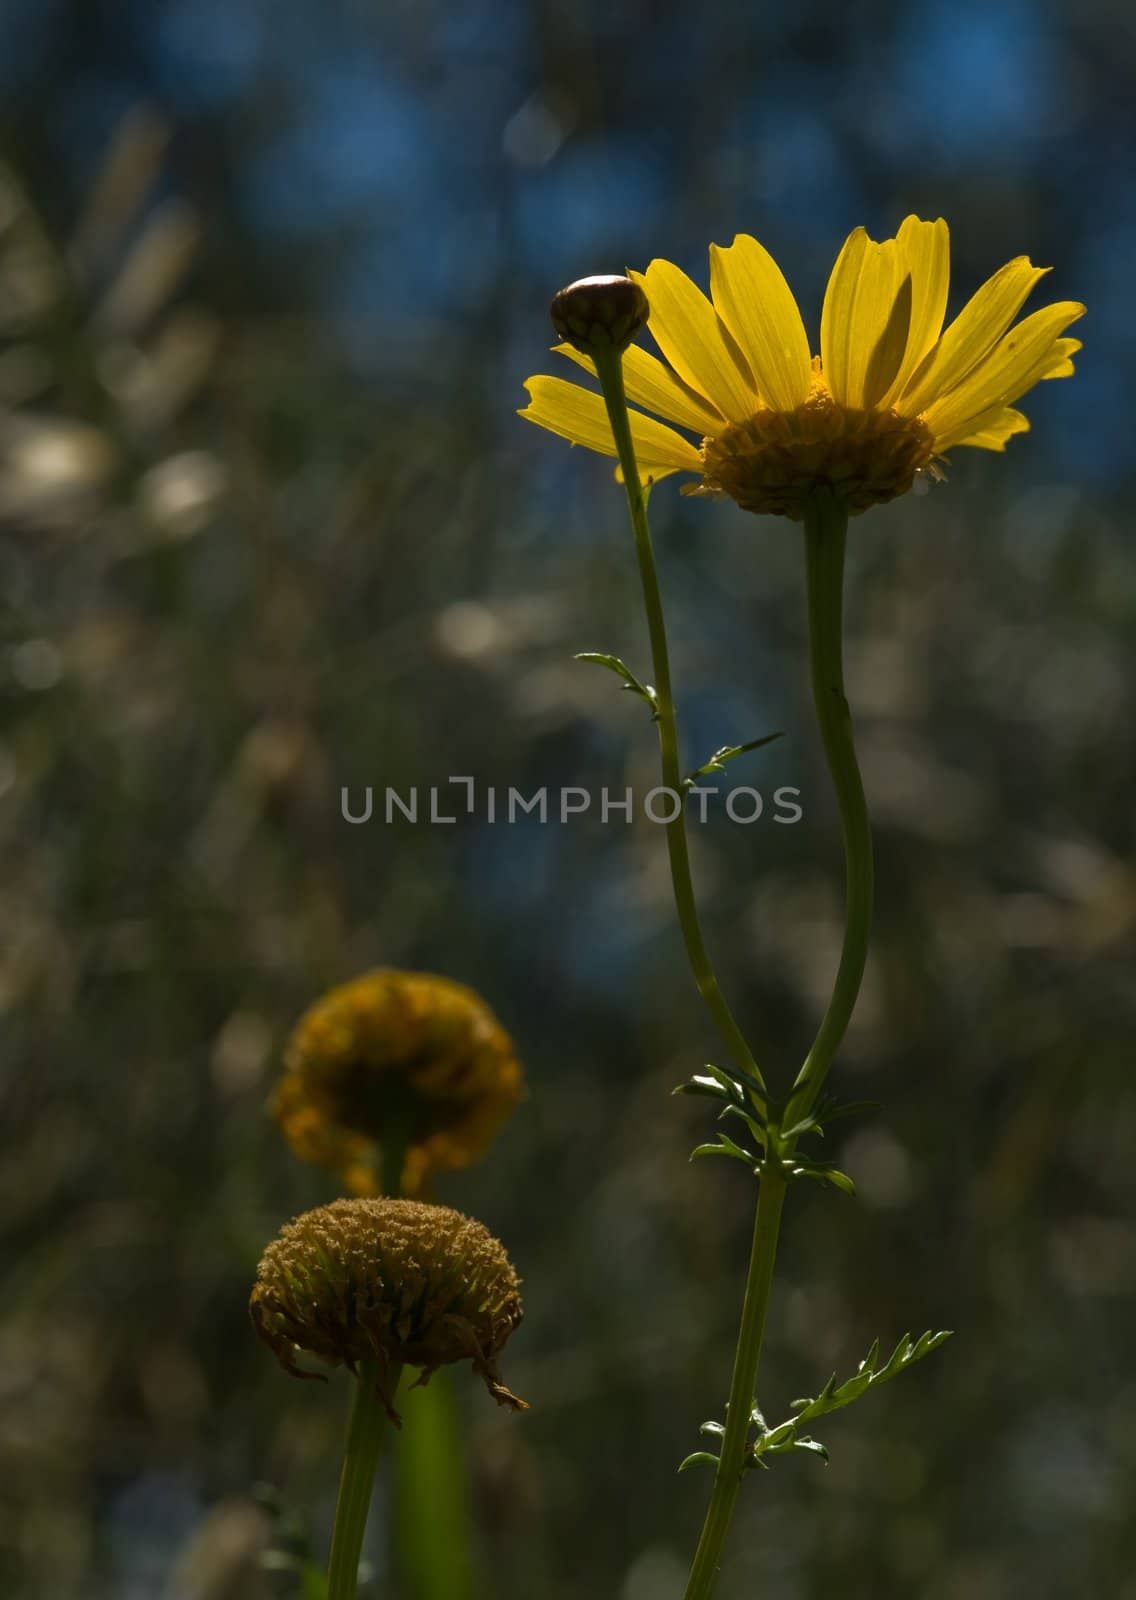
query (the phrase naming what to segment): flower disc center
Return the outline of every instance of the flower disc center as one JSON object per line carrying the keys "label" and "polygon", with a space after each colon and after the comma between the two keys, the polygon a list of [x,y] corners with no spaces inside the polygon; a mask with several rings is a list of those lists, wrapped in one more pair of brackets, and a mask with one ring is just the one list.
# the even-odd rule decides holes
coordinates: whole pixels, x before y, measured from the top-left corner
{"label": "flower disc center", "polygon": [[934,440],[930,430],[919,418],[906,418],[891,410],[853,410],[837,404],[827,390],[818,386],[807,401],[792,411],[761,410],[702,442],[703,479],[691,493],[727,494],[746,510],[803,519],[807,499],[819,487],[827,487],[844,498],[852,515],[908,492],[918,471],[932,464]]}

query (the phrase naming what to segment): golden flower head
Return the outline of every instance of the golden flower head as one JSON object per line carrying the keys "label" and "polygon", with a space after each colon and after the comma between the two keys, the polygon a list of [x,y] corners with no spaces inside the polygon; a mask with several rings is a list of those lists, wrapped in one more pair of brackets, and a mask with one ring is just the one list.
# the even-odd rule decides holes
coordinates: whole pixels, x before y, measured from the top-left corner
{"label": "golden flower head", "polygon": [[[1086,309],[1074,301],[1051,304],[1012,326],[1026,296],[1047,270],[1016,257],[985,283],[944,331],[949,275],[949,236],[946,222],[907,217],[895,238],[876,244],[861,227],[848,237],[831,272],[821,315],[819,356],[814,357],[794,296],[774,260],[754,238],[740,234],[730,247],[710,246],[710,300],[676,265],[659,259],[631,277],[645,291],[650,307],[650,329],[664,361],[633,345],[623,355],[624,383],[629,399],[668,421],[630,410],[631,430],[640,471],[654,481],[676,471],[694,472],[700,480],[685,493],[730,495],[742,508],[801,519],[811,494],[820,487],[840,494],[852,514],[906,492],[921,471],[940,477],[938,461],[957,445],[1002,451],[1008,439],[1030,425],[1012,403],[1043,379],[1070,376],[1079,341],[1061,335]],[[527,381],[530,403],[520,415],[572,441],[610,456],[617,453],[602,397],[575,383],[540,375]],[[568,343],[555,351],[594,373],[594,361]],[[696,445],[667,422],[697,435]]]}
{"label": "golden flower head", "polygon": [[300,1019],[287,1046],[284,1073],[274,1096],[273,1111],[293,1150],[302,1158],[334,1168],[354,1194],[375,1194],[380,1186],[377,1171],[383,1148],[405,1150],[401,1179],[402,1193],[418,1194],[431,1172],[464,1168],[483,1154],[521,1096],[521,1072],[510,1038],[474,991],[442,977],[382,968],[328,992]]}
{"label": "golden flower head", "polygon": [[446,1207],[406,1199],[342,1199],[305,1213],[286,1225],[262,1255],[250,1300],[250,1314],[257,1332],[289,1373],[300,1378],[323,1378],[295,1364],[301,1352],[354,1371],[364,1360],[377,1362],[379,1392],[393,1419],[393,1366],[421,1367],[420,1384],[441,1366],[469,1359],[498,1403],[522,1410],[527,1406],[502,1385],[495,1362],[523,1315],[515,1271],[501,1243],[480,1223]]}

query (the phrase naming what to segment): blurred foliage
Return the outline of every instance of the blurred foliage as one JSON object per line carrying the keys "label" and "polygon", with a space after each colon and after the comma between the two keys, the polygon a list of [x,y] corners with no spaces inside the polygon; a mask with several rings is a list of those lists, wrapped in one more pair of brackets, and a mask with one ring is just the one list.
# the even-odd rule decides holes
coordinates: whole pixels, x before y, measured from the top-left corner
{"label": "blurred foliage", "polygon": [[[378,963],[440,971],[481,989],[519,1043],[531,1094],[485,1163],[438,1189],[501,1236],[524,1276],[528,1320],[510,1348],[510,1377],[535,1410],[509,1420],[461,1384],[482,1571],[495,1598],[674,1600],[704,1509],[699,1477],[673,1471],[726,1394],[752,1189],[733,1163],[686,1163],[709,1118],[669,1090],[705,1062],[709,1040],[673,926],[661,833],[648,823],[344,823],[340,787],[415,785],[652,787],[656,755],[640,707],[572,653],[645,654],[623,509],[605,463],[563,451],[511,417],[549,339],[541,307],[560,281],[666,252],[699,270],[706,240],[752,227],[803,286],[818,285],[848,225],[942,211],[952,222],[960,292],[1018,250],[1058,263],[1053,288],[1091,303],[1077,379],[1037,395],[1032,435],[856,525],[849,583],[849,683],[879,840],[879,914],[869,978],[832,1087],[883,1109],[833,1129],[823,1151],[855,1179],[859,1198],[794,1187],[760,1402],[770,1417],[909,1326],[958,1330],[937,1359],[826,1426],[832,1465],[790,1456],[746,1484],[722,1593],[978,1600],[1135,1593],[1134,1073],[1136,592],[1129,517],[1128,270],[1133,232],[1132,29],[1119,3],[721,10],[692,17],[676,4],[273,7],[199,0],[4,8],[7,167],[0,189],[0,954],[3,1306],[0,1334],[0,1589],[13,1600],[255,1600],[296,1592],[294,1564],[327,1547],[347,1387],[288,1384],[252,1338],[244,1308],[259,1252],[282,1220],[334,1191],[290,1156],[264,1112],[286,1031],[318,990]],[[696,871],[725,985],[774,1073],[799,1060],[827,990],[839,941],[840,843],[807,708],[799,541],[789,528],[663,490],[652,501],[688,758],[775,726],[788,736],[746,759],[745,782],[800,787],[803,821],[697,828]],[[391,1470],[386,1469],[368,1539],[377,1593],[407,1600],[390,1568]]]}

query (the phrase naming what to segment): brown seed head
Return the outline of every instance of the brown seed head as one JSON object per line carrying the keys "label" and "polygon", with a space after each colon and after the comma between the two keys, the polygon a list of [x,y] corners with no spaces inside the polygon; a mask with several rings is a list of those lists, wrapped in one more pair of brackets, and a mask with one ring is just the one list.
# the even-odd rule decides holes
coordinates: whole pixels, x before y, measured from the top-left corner
{"label": "brown seed head", "polygon": [[323,1376],[300,1368],[295,1360],[302,1351],[332,1366],[344,1365],[353,1371],[361,1361],[378,1361],[380,1393],[393,1418],[390,1368],[404,1364],[420,1368],[423,1384],[438,1367],[468,1359],[500,1404],[523,1410],[526,1405],[501,1384],[495,1361],[523,1316],[517,1276],[502,1245],[482,1224],[449,1208],[415,1201],[383,1199],[343,1199],[308,1212],[286,1225],[262,1255],[250,1301],[250,1313],[257,1332],[289,1373],[303,1379]]}
{"label": "brown seed head", "polygon": [[649,302],[641,287],[624,275],[585,277],[560,290],[551,301],[550,316],[557,334],[582,352],[589,354],[612,349],[622,352],[649,318]]}

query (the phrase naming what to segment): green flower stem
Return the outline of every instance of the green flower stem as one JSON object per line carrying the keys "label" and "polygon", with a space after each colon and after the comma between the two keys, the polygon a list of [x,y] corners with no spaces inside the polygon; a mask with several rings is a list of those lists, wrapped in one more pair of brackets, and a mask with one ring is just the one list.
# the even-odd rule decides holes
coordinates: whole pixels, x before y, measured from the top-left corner
{"label": "green flower stem", "polygon": [[684,1600],[706,1600],[713,1592],[743,1473],[756,1382],[787,1182],[772,1163],[761,1175],[751,1253],[725,1423],[712,1495],[687,1584]]}
{"label": "green flower stem", "polygon": [[[805,518],[810,666],[816,716],[840,811],[846,862],[846,929],[833,995],[782,1119],[768,1119],[769,1156],[763,1166],[725,1425],[712,1495],[688,1581],[685,1600],[710,1600],[745,1468],[754,1396],[786,1189],[781,1163],[791,1156],[796,1140],[779,1135],[812,1108],[850,1019],[863,976],[872,916],[873,886],[872,842],[843,681],[842,652],[843,574],[848,511],[838,496],[818,491]],[[684,797],[663,613],[643,491],[634,455],[619,353],[597,352],[596,365],[626,487],[648,621],[655,676],[656,712],[665,785]],[[703,940],[691,879],[683,806],[666,830],[676,904],[689,960],[700,991],[738,1066],[761,1082],[761,1074],[719,988]]]}
{"label": "green flower stem", "polygon": [[596,353],[595,361],[625,483],[646,610],[653,665],[656,714],[664,785],[681,799],[677,814],[665,827],[675,902],[687,956],[698,988],[736,1065],[759,1082],[765,1081],[721,991],[705,945],[694,893],[686,831],[685,803],[686,791],[680,765],[676,715],[672,690],[664,616],[647,515],[646,501],[635,458],[624,390],[621,354],[613,350]]}
{"label": "green flower stem", "polygon": [[854,744],[851,716],[844,690],[842,655],[843,574],[848,516],[845,504],[833,494],[819,491],[812,498],[805,517],[810,666],[816,716],[840,814],[846,867],[845,934],[832,996],[814,1042],[794,1084],[783,1125],[791,1126],[813,1107],[849,1023],[862,982],[872,924],[874,883],[872,836]]}
{"label": "green flower stem", "polygon": [[[327,1600],[356,1600],[359,1560],[372,1494],[379,1449],[387,1415],[378,1391],[378,1364],[373,1361],[360,1362],[341,1479],[329,1563]],[[393,1368],[385,1374],[389,1394],[395,1392],[401,1372]]]}
{"label": "green flower stem", "polygon": [[[850,713],[844,691],[842,660],[843,575],[847,524],[847,508],[836,496],[819,492],[812,500],[805,520],[810,667],[817,719],[841,817],[846,863],[846,929],[832,998],[795,1085],[781,1125],[790,1127],[813,1106],[852,1014],[864,972],[872,916],[873,872],[871,831],[853,741]],[[744,1468],[750,1421],[786,1182],[772,1160],[790,1158],[796,1140],[779,1138],[770,1126],[770,1158],[762,1173],[743,1311],[724,1432],[712,1498],[688,1582],[685,1600],[707,1600],[713,1591]]]}

